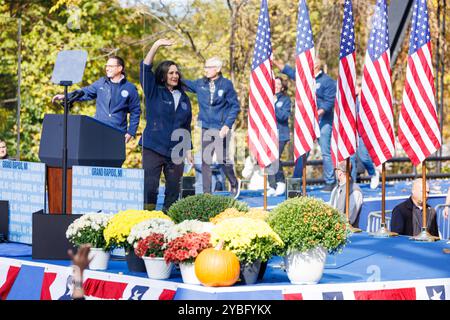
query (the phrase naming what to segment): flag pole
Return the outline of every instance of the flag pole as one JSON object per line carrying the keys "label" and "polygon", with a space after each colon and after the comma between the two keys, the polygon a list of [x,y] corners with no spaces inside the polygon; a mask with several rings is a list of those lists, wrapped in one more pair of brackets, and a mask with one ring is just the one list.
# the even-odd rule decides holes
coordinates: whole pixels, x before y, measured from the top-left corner
{"label": "flag pole", "polygon": [[304,196],[308,195],[306,193],[306,162],[307,160],[306,153],[302,155],[302,159],[303,163],[302,168],[303,173],[302,176],[302,195]]}
{"label": "flag pole", "polygon": [[386,197],[386,172],[385,163],[383,163],[382,166],[382,206],[381,215],[382,219],[380,228],[374,233],[370,235],[372,235],[376,237],[391,237],[398,236],[398,233],[392,232],[386,227],[385,211]]}
{"label": "flag pole", "polygon": [[414,241],[431,242],[439,240],[439,237],[432,236],[427,230],[427,207],[426,202],[427,198],[426,179],[426,161],[425,159],[422,163],[422,231],[417,235],[411,238],[410,239]]}
{"label": "flag pole", "polygon": [[349,230],[353,233],[358,233],[362,232],[362,230],[354,227],[350,224],[350,218],[349,220],[350,212],[350,169],[351,171],[350,162],[350,158],[349,156],[346,160],[346,200],[346,215],[347,221],[349,225]]}
{"label": "flag pole", "polygon": [[267,170],[268,169],[264,168],[264,193],[263,197],[264,201],[263,199],[264,205],[264,210],[267,210]]}

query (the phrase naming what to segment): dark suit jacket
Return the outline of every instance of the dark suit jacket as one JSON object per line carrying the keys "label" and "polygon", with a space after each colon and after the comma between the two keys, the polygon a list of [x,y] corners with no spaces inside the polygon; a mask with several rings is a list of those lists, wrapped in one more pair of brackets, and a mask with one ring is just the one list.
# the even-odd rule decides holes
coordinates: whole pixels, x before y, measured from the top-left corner
{"label": "dark suit jacket", "polygon": [[[395,232],[401,235],[415,236],[413,233],[413,222],[412,213],[414,205],[411,197],[399,204],[394,208],[392,214],[391,227],[391,231]],[[435,210],[427,204],[427,229],[430,234],[434,236],[439,236]]]}

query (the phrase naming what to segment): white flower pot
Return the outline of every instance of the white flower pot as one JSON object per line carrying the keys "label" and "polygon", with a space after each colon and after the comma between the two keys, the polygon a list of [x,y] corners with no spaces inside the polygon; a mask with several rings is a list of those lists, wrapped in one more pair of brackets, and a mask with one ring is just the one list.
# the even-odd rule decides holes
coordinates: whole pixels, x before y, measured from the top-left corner
{"label": "white flower pot", "polygon": [[181,263],[179,264],[182,277],[184,283],[189,284],[193,284],[200,285],[201,283],[197,277],[195,271],[195,264],[193,263]]}
{"label": "white flower pot", "polygon": [[304,252],[295,251],[284,257],[287,275],[292,284],[317,284],[320,280],[323,274],[323,272],[327,255],[327,250],[321,246]]}
{"label": "white flower pot", "polygon": [[91,248],[88,257],[88,258],[93,260],[89,263],[89,269],[94,270],[105,270],[108,268],[108,264],[110,256],[110,252],[109,251],[107,252],[105,251],[101,248]]}
{"label": "white flower pot", "polygon": [[166,261],[162,258],[158,257],[154,258],[148,257],[141,257],[144,261],[148,277],[151,279],[156,279],[158,280],[167,279],[170,277],[173,266],[173,263],[166,263]]}

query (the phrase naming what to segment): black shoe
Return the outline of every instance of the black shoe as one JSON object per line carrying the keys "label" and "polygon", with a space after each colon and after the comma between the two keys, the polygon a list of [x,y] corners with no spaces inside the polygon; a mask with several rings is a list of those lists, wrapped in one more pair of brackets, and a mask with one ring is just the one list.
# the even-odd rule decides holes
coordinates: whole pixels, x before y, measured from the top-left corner
{"label": "black shoe", "polygon": [[215,185],[215,191],[223,191],[223,187],[221,182],[217,181]]}
{"label": "black shoe", "polygon": [[328,184],[327,184],[320,190],[323,192],[330,192],[334,189],[334,185]]}

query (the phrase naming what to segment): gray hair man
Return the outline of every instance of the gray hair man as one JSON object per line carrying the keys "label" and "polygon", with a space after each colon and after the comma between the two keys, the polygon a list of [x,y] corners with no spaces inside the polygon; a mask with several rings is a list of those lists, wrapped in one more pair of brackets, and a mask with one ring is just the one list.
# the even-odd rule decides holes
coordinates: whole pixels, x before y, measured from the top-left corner
{"label": "gray hair man", "polygon": [[[346,214],[346,176],[347,170],[345,161],[339,163],[335,170],[336,176],[338,183],[333,189],[331,193],[330,201],[330,205],[339,210],[342,214]],[[357,184],[350,179],[349,214],[349,222],[353,227],[357,228],[359,223],[359,218],[363,202],[363,195],[361,190]]]}

